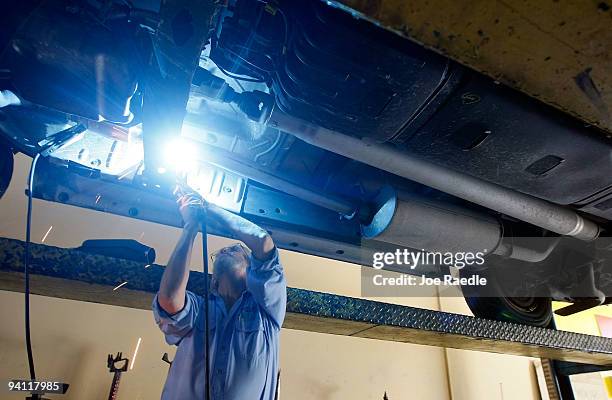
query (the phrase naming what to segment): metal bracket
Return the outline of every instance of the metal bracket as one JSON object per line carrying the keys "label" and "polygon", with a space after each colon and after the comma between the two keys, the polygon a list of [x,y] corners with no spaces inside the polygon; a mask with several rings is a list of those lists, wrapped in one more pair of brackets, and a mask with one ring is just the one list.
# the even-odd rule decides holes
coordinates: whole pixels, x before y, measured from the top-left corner
{"label": "metal bracket", "polygon": [[63,147],[81,140],[84,136],[83,133],[88,129],[82,124],[77,124],[77,125],[53,134],[38,142],[38,145],[43,148],[40,152],[41,156],[46,157]]}

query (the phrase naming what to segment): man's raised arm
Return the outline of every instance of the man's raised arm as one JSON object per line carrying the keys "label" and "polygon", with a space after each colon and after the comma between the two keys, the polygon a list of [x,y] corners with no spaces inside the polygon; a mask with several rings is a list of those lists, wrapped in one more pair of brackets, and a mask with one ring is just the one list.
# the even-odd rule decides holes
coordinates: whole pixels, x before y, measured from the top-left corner
{"label": "man's raised arm", "polygon": [[179,240],[169,260],[162,277],[157,298],[160,307],[169,314],[175,314],[182,310],[185,304],[186,288],[189,275],[189,263],[194,241],[199,229],[199,204],[196,198],[184,196],[179,199],[179,209],[184,221],[184,227]]}
{"label": "man's raised arm", "polygon": [[255,300],[266,312],[272,319],[279,330],[282,325],[286,309],[286,283],[283,269],[278,259],[278,253],[271,237],[266,231],[255,224],[241,217],[214,205],[208,204],[208,215],[211,222],[218,223],[227,228],[251,250],[253,260],[247,271],[246,287]]}
{"label": "man's raised arm", "polygon": [[272,239],[266,231],[255,224],[238,215],[236,215],[218,206],[209,203],[207,206],[207,214],[211,222],[217,223],[226,228],[248,247],[251,251],[253,256],[258,260],[264,261],[271,257],[274,250],[274,244]]}

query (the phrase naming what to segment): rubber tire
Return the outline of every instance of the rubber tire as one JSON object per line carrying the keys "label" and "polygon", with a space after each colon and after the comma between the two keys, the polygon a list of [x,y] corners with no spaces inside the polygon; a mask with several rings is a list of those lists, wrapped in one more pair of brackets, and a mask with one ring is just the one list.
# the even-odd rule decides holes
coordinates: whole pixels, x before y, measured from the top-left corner
{"label": "rubber tire", "polygon": [[[542,297],[522,298],[505,297],[503,291],[492,276],[481,271],[478,275],[487,277],[488,283],[488,291],[487,296],[494,294],[499,294],[499,297],[482,297],[478,296],[478,287],[462,287],[466,303],[472,312],[476,317],[540,327],[549,327],[553,319],[553,313],[551,299]],[[471,274],[467,273],[464,275],[468,276]]]}
{"label": "rubber tire", "polygon": [[12,150],[7,146],[4,143],[0,142],[0,200],[8,188],[13,174],[14,162],[14,158]]}

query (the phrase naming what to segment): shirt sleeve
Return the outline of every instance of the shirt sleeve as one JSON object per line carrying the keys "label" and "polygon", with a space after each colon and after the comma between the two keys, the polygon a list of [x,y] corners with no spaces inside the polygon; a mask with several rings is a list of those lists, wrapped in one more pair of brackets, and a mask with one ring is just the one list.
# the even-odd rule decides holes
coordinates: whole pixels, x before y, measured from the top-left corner
{"label": "shirt sleeve", "polygon": [[187,290],[185,298],[185,304],[182,310],[175,314],[169,314],[158,304],[158,294],[153,300],[152,307],[154,315],[155,321],[160,329],[165,335],[166,342],[171,345],[178,345],[183,337],[195,327],[200,308],[200,297]]}
{"label": "shirt sleeve", "polygon": [[286,310],[287,296],[287,291],[285,278],[283,268],[279,261],[278,250],[275,248],[271,257],[265,261],[260,261],[253,257],[249,268],[247,272],[247,288],[255,300],[266,312],[280,329],[284,320]]}

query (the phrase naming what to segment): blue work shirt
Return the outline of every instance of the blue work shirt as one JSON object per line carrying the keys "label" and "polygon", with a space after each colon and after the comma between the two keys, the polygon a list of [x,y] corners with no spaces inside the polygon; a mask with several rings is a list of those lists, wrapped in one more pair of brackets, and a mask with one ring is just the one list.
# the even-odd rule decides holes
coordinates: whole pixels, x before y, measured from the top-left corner
{"label": "blue work shirt", "polygon": [[[271,258],[264,263],[252,257],[247,272],[247,289],[228,312],[223,300],[212,293],[209,298],[209,336],[211,353],[209,373],[211,386],[211,400],[274,400],[279,365],[279,336],[286,309],[286,284],[282,267],[278,259],[276,248]],[[152,305],[156,322],[164,334],[168,344],[179,346],[170,368],[162,394],[161,400],[205,400],[205,382],[203,365],[205,361],[204,298],[187,290],[184,309],[176,314],[170,315],[160,307],[156,296]]]}

